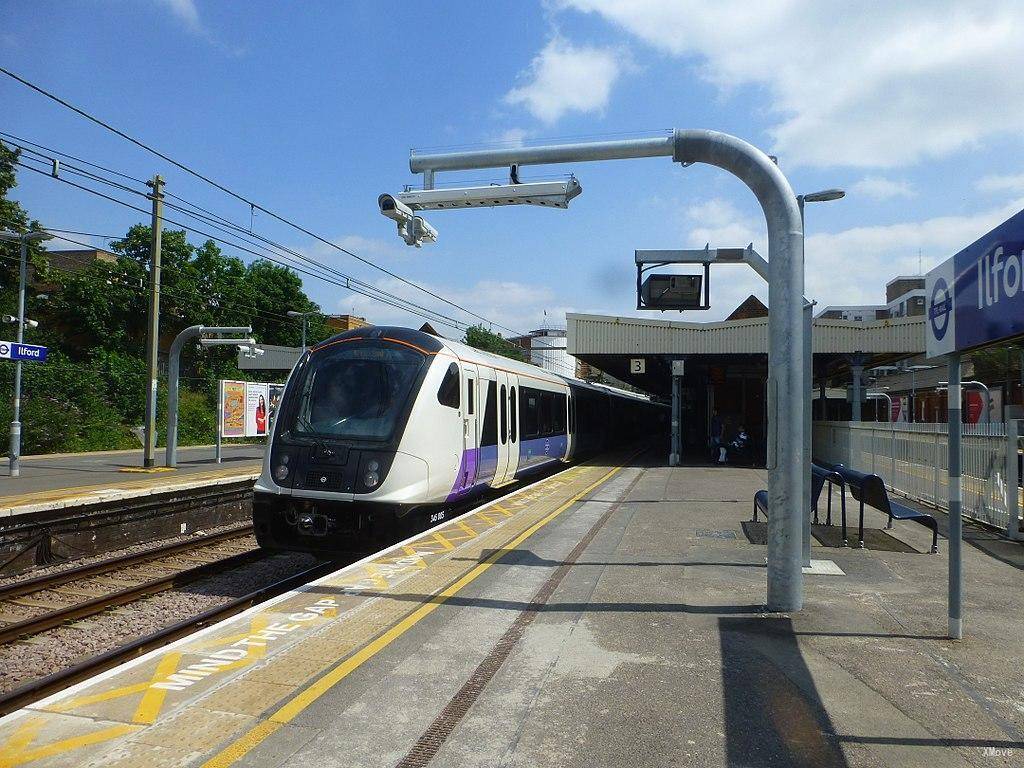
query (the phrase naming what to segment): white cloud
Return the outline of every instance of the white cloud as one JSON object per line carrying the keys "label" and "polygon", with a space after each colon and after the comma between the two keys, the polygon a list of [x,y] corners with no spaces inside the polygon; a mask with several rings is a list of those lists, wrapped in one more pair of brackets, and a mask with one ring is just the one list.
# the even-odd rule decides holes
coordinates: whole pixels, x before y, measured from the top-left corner
{"label": "white cloud", "polygon": [[[545,285],[532,285],[506,280],[482,280],[467,288],[418,282],[423,287],[493,322],[493,330],[507,337],[513,334],[509,331],[524,332],[544,325],[546,310],[548,322],[564,324],[566,312],[574,309],[558,303],[553,289]],[[357,294],[349,294],[338,299],[333,311],[357,314],[376,324],[393,324],[417,327],[427,320],[415,313],[389,306],[375,299]],[[396,279],[388,278],[373,282],[375,287],[467,324],[486,323]],[[462,333],[436,320],[429,320],[439,332],[451,338],[461,338]]]}
{"label": "white cloud", "polygon": [[[1003,206],[968,215],[946,216],[889,225],[855,227],[833,233],[817,233],[808,235],[805,245],[807,295],[823,306],[834,304],[884,304],[884,284],[897,274],[918,274],[920,250],[923,269],[927,270],[972,242],[1024,207],[1024,197]],[[756,250],[768,259],[764,219],[741,213],[726,200],[714,198],[684,210],[685,247],[700,247],[705,244],[729,246],[753,242]],[[719,267],[712,269],[712,317],[722,317],[750,292],[764,298],[763,282],[748,269]]]}
{"label": "white cloud", "polygon": [[559,37],[554,37],[532,61],[528,70],[520,76],[526,83],[509,91],[504,98],[507,104],[525,106],[531,114],[545,123],[552,124],[569,112],[601,112],[607,105],[611,90],[627,65],[621,52],[615,49],[584,46],[577,46]]}
{"label": "white cloud", "polygon": [[1024,128],[1024,105],[1018,73],[1024,68],[1024,4],[1016,0],[996,0],[982,6],[946,0],[862,4],[808,0],[759,4],[754,12],[746,0],[561,0],[561,7],[597,13],[662,52],[698,63],[701,75],[727,95],[743,86],[760,88],[771,104],[773,151],[788,165],[894,167],[972,147],[992,136],[1019,134]]}
{"label": "white cloud", "polygon": [[910,198],[916,196],[916,191],[909,182],[892,180],[881,176],[866,176],[851,186],[851,191],[856,194],[862,195],[876,201],[884,201],[899,198]]}
{"label": "white cloud", "polygon": [[160,0],[181,22],[194,31],[203,32],[203,26],[200,20],[198,9],[194,0]]}
{"label": "white cloud", "polygon": [[522,128],[511,128],[502,132],[496,139],[496,143],[506,146],[513,147],[521,147],[530,135],[530,132]]}
{"label": "white cloud", "polygon": [[975,185],[978,190],[983,192],[996,193],[1007,192],[1013,194],[1019,194],[1024,195],[1024,174],[1011,175],[988,175],[978,180]]}
{"label": "white cloud", "polygon": [[807,288],[809,295],[819,300],[819,304],[861,304],[884,303],[884,284],[897,274],[917,274],[919,249],[924,271],[951,256],[1024,207],[1024,199],[1019,199],[1008,205],[968,215],[936,217],[920,221],[877,226],[858,227],[830,234],[812,234],[806,240]]}

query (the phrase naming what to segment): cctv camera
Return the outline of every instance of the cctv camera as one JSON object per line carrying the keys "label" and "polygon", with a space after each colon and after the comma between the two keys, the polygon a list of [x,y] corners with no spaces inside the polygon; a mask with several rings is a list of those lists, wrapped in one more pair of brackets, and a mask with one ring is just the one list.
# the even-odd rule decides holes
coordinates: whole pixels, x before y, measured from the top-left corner
{"label": "cctv camera", "polygon": [[378,199],[379,208],[381,213],[401,225],[412,221],[414,217],[414,213],[412,209],[391,195],[386,193],[380,195]]}

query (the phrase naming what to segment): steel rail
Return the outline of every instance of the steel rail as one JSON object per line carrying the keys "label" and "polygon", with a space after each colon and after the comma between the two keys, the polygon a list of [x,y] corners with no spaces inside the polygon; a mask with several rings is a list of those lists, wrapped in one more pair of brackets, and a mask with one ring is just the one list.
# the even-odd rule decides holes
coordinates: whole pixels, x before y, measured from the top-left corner
{"label": "steel rail", "polygon": [[119,647],[107,651],[77,664],[21,686],[0,696],[0,715],[6,715],[85,679],[188,635],[327,574],[341,566],[337,561],[322,563],[252,592],[223,605],[212,608]]}
{"label": "steel rail", "polygon": [[185,541],[171,543],[122,557],[116,557],[59,571],[55,573],[43,575],[19,581],[0,587],[0,601],[10,598],[57,587],[72,581],[106,574],[124,568],[178,553],[218,543],[222,541],[251,534],[253,529],[251,523],[245,525],[211,534],[207,534]]}
{"label": "steel rail", "polygon": [[48,612],[44,614],[0,627],[0,644],[9,642],[25,635],[37,634],[73,620],[78,620],[101,613],[109,608],[126,604],[199,579],[212,573],[235,567],[274,554],[258,547],[249,551],[234,555],[125,588],[117,591]]}

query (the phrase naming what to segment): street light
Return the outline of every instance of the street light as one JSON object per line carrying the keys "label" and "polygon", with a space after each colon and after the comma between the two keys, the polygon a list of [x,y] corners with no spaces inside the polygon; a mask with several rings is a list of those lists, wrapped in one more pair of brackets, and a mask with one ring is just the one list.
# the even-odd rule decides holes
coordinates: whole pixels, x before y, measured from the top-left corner
{"label": "street light", "polygon": [[302,349],[304,353],[306,349],[307,323],[310,316],[320,315],[321,313],[317,311],[301,312],[290,310],[286,313],[288,317],[301,318],[302,324]]}
{"label": "street light", "polygon": [[[16,340],[19,345],[23,342],[26,324],[25,311],[25,302],[27,275],[27,261],[28,243],[51,239],[54,235],[41,231],[34,231],[22,234],[6,231],[0,231],[0,240],[20,243],[18,317],[11,319],[17,323]],[[10,430],[9,474],[12,478],[20,476],[21,425],[20,416],[22,361],[16,361],[12,420]],[[33,329],[39,324],[31,321]]]}
{"label": "street light", "polygon": [[824,202],[836,200],[845,197],[845,191],[837,188],[828,189],[806,194],[802,196],[804,202]]}
{"label": "street light", "polygon": [[[989,424],[990,420],[991,398],[989,387],[981,381],[973,380],[966,380],[961,382],[961,387],[968,387],[972,386],[984,390],[985,406],[983,410],[984,422]],[[948,388],[948,381],[939,381],[939,388]]]}
{"label": "street light", "polygon": [[[810,518],[811,496],[809,481],[812,466],[812,404],[810,393],[813,388],[813,353],[812,334],[814,302],[808,300],[804,295],[803,384],[801,388],[803,395],[803,441],[804,455],[802,473],[804,480],[802,488],[803,528],[802,554],[804,567],[809,567],[811,563],[811,523]],[[804,211],[805,203],[825,202],[840,199],[845,196],[845,191],[838,189],[827,189],[811,193],[796,196],[801,220],[801,237],[805,242],[804,223]],[[805,243],[802,242],[805,266],[807,262]],[[859,402],[855,407],[859,408]]]}

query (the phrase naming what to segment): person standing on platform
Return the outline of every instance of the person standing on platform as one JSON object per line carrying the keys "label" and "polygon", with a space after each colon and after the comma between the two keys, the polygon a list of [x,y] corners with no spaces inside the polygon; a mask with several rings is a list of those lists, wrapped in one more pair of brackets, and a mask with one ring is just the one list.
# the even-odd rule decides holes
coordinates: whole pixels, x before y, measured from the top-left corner
{"label": "person standing on platform", "polygon": [[709,445],[711,449],[712,461],[718,460],[719,448],[724,441],[724,437],[725,425],[717,409],[714,409],[710,425]]}

